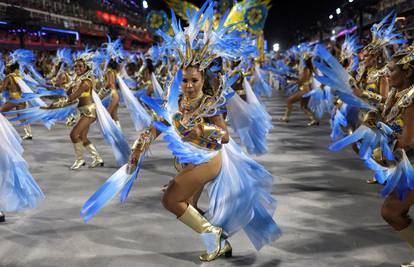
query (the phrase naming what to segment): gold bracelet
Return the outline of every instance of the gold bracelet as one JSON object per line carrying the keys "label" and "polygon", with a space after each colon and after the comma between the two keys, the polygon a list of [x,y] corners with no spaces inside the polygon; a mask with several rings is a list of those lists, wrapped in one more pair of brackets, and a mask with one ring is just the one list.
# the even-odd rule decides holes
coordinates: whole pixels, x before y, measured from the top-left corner
{"label": "gold bracelet", "polygon": [[148,128],[147,130],[143,132],[137,140],[136,139],[132,147],[132,150],[136,150],[137,148],[140,152],[144,151],[146,146],[150,144],[151,144],[154,139],[154,138],[151,132],[151,128]]}

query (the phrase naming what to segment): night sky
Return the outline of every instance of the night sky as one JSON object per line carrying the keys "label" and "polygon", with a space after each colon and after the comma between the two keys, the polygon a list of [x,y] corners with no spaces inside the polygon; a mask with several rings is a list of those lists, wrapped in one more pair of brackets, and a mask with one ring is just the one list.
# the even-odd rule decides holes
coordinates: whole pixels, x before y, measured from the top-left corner
{"label": "night sky", "polygon": [[[335,10],[336,8],[341,6],[346,0],[280,0],[273,0],[271,9],[268,16],[265,29],[265,37],[268,41],[270,47],[275,41],[280,43],[282,49],[285,49],[296,42],[297,31],[306,31],[319,20],[321,21],[322,25],[327,25],[329,21],[328,16],[333,13],[336,17]],[[147,0],[151,9],[164,9],[169,14],[169,10],[163,0]],[[200,7],[204,1],[196,0],[191,0],[191,2]]]}

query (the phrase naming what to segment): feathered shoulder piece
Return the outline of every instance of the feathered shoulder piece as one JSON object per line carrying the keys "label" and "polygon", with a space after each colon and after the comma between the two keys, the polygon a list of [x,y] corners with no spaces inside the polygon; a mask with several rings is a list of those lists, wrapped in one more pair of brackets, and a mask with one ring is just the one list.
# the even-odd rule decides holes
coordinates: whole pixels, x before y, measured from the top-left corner
{"label": "feathered shoulder piece", "polygon": [[[244,36],[242,32],[234,30],[235,23],[224,27],[228,15],[228,11],[222,18],[218,27],[214,30],[214,2],[211,0],[207,0],[199,10],[188,14],[189,19],[187,27],[183,28],[172,10],[172,23],[173,35],[172,37],[160,30],[156,32],[164,39],[165,46],[176,51],[178,56],[176,62],[179,62],[182,67],[194,66],[201,70],[207,69],[214,60],[219,57],[226,59],[234,60],[242,56],[246,56],[256,53],[256,49],[252,44],[251,39]],[[200,30],[204,30],[203,34]]]}
{"label": "feathered shoulder piece", "polygon": [[395,34],[396,12],[392,11],[384,18],[380,22],[375,24],[371,27],[372,39],[371,43],[366,46],[365,48],[369,53],[374,54],[382,52],[384,48],[390,45],[397,44],[402,44],[407,42],[407,40],[403,38],[402,34],[396,33]]}
{"label": "feathered shoulder piece", "polygon": [[18,49],[13,52],[10,53],[9,59],[6,65],[9,66],[14,64],[17,63],[22,66],[23,65],[29,65],[35,62],[35,56],[33,52],[29,50],[22,49]]}

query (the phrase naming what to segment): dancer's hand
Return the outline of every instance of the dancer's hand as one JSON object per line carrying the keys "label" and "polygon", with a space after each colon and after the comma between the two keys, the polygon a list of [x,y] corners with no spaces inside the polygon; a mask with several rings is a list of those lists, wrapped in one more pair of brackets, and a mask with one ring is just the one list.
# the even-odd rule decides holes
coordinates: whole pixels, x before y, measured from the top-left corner
{"label": "dancer's hand", "polygon": [[185,137],[182,139],[185,141],[193,140],[203,135],[202,127],[201,125],[197,125],[189,131],[185,133]]}

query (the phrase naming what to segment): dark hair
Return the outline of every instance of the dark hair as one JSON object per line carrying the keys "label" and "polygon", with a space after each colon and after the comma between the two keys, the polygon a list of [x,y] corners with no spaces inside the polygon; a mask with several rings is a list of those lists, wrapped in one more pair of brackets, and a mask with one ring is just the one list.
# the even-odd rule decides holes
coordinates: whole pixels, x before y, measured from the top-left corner
{"label": "dark hair", "polygon": [[8,72],[11,73],[15,71],[17,69],[19,69],[20,65],[19,67],[19,63],[16,62],[12,64],[13,65],[8,66]]}
{"label": "dark hair", "polygon": [[154,72],[155,68],[154,70],[153,61],[149,58],[148,58],[145,60],[146,64],[146,65],[148,69],[150,74]]}
{"label": "dark hair", "polygon": [[308,68],[313,74],[314,72],[314,67],[312,61],[312,57],[309,57],[309,58],[305,60],[305,64],[306,68]]}
{"label": "dark hair", "polygon": [[107,67],[113,69],[113,70],[117,70],[119,64],[113,59],[111,59],[108,64]]}

